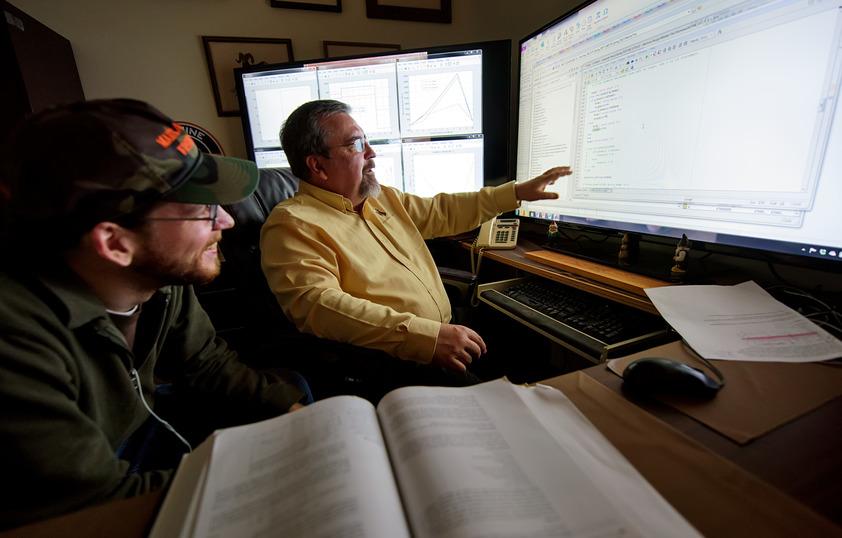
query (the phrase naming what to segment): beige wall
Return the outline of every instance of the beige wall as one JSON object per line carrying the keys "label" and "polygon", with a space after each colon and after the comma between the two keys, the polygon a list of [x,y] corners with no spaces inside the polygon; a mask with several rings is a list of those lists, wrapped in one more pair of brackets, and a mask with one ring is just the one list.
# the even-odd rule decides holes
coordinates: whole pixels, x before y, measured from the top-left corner
{"label": "beige wall", "polygon": [[322,58],[322,40],[392,43],[408,48],[510,38],[515,49],[519,39],[571,8],[578,0],[453,0],[452,24],[443,24],[366,18],[365,0],[342,0],[342,13],[334,13],[270,7],[269,0],[11,0],[12,4],[68,39],[72,44],[86,98],[130,97],[148,101],[175,119],[196,124],[212,133],[228,155],[246,157],[240,118],[217,116],[201,39],[202,35],[291,39],[295,60]]}

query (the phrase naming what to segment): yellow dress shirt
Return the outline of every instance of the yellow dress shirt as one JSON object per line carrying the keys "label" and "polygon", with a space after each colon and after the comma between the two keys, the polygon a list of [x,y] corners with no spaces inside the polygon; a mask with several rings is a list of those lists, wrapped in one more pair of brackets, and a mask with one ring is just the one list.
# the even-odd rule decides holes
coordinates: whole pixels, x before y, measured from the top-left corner
{"label": "yellow dress shirt", "polygon": [[349,199],[301,181],[296,195],[275,207],[262,228],[260,245],[262,267],[270,287],[286,315],[300,331],[324,338],[384,351],[402,359],[429,363],[433,356],[440,324],[451,320],[450,304],[435,263],[424,240],[463,233],[499,214],[518,207],[514,182],[469,193],[441,194],[429,199],[416,196],[385,186],[378,198],[366,200],[359,215]]}

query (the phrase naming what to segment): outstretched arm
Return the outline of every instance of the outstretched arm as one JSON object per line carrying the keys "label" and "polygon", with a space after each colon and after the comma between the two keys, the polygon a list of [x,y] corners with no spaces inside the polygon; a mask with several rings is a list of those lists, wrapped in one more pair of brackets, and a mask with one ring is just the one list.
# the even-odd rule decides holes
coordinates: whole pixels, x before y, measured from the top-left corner
{"label": "outstretched arm", "polygon": [[560,177],[572,174],[572,169],[568,166],[562,167],[555,167],[532,179],[516,185],[515,189],[516,195],[518,200],[531,201],[545,199],[557,199],[559,194],[545,191],[547,186],[554,183]]}

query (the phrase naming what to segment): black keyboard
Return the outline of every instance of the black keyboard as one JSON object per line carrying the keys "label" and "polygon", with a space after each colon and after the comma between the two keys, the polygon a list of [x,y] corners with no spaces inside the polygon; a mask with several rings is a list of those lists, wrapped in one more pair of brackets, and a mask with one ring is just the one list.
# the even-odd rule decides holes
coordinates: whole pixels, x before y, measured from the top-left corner
{"label": "black keyboard", "polygon": [[480,297],[558,339],[580,349],[590,356],[603,359],[608,358],[608,351],[615,349],[619,350],[651,342],[666,335],[668,327],[665,321],[659,316],[608,300],[592,294],[545,279],[527,279],[505,289],[483,291]]}

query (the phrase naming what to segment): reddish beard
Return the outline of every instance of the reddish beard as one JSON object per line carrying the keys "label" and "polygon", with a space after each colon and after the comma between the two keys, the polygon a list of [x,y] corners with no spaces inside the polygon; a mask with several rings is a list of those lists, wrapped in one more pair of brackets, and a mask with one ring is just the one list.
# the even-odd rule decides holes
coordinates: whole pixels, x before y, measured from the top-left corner
{"label": "reddish beard", "polygon": [[208,242],[202,250],[187,258],[183,252],[170,253],[156,247],[147,241],[145,251],[133,260],[132,266],[136,273],[156,282],[158,287],[166,285],[205,285],[214,280],[220,273],[221,265],[217,255],[211,268],[204,264],[204,253],[222,238]]}

